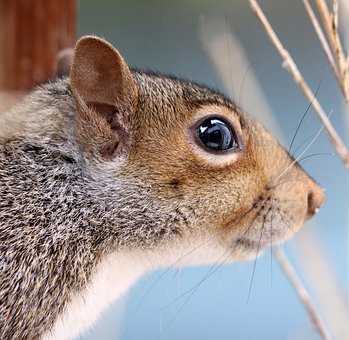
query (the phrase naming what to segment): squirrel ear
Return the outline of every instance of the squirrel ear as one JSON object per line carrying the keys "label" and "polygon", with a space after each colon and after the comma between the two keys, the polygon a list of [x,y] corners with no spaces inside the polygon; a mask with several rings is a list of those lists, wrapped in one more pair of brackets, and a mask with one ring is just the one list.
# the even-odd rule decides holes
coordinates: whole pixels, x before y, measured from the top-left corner
{"label": "squirrel ear", "polygon": [[73,93],[76,98],[78,110],[77,123],[79,140],[90,153],[95,153],[97,145],[99,153],[106,157],[112,157],[116,151],[128,144],[128,116],[134,109],[138,95],[136,83],[125,61],[116,49],[106,41],[96,37],[90,36],[85,36],[78,41],[75,48],[72,64],[70,70],[70,82]]}
{"label": "squirrel ear", "polygon": [[131,104],[137,96],[137,88],[131,72],[123,58],[113,46],[104,40],[93,36],[85,36],[78,41],[75,48],[73,60],[70,72],[70,80],[73,92],[81,98],[86,103],[95,103],[111,105],[115,106]]}

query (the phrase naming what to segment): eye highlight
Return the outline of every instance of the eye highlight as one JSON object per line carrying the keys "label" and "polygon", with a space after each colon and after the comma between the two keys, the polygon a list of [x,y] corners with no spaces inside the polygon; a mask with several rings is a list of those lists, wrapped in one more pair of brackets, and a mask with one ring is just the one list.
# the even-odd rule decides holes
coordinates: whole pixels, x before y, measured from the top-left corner
{"label": "eye highlight", "polygon": [[203,119],[197,126],[195,130],[196,138],[199,142],[208,152],[217,153],[224,153],[230,151],[235,151],[240,149],[239,141],[235,132],[233,128],[229,122],[224,119],[220,117],[213,116]]}

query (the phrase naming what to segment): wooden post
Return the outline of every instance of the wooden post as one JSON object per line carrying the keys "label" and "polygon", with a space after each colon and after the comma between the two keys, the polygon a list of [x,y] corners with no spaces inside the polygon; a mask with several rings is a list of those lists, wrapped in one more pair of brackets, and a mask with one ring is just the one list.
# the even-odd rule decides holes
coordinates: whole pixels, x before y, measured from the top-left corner
{"label": "wooden post", "polygon": [[30,89],[34,86],[53,78],[56,72],[57,62],[57,55],[62,49],[73,46],[75,41],[76,27],[76,0],[0,0],[0,91],[24,91]]}

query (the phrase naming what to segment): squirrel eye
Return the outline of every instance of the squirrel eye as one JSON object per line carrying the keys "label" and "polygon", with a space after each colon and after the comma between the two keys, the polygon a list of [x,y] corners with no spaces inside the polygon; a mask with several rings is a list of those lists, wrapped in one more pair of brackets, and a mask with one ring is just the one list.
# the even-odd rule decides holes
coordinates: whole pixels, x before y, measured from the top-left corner
{"label": "squirrel eye", "polygon": [[219,152],[224,152],[239,149],[239,144],[238,139],[234,130],[230,124],[222,118],[218,117],[212,117],[204,119],[197,128],[196,131],[197,136],[204,147],[210,151],[221,153]]}

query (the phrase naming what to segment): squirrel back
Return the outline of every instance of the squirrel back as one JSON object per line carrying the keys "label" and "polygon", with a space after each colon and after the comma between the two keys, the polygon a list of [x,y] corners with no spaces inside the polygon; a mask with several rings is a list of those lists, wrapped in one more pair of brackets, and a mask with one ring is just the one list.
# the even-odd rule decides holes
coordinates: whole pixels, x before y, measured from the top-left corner
{"label": "squirrel back", "polygon": [[[173,77],[130,69],[118,51],[105,41],[95,37],[84,37],[77,43],[69,77],[52,82],[36,89],[11,111],[0,115],[0,339],[71,338],[94,322],[101,311],[143,272],[159,266],[218,262],[223,257],[228,261],[248,259],[268,246],[272,237],[274,244],[286,240],[303,225],[304,221],[315,213],[325,200],[322,189],[311,179],[264,127],[250,118],[228,98],[206,87]],[[103,287],[108,290],[115,287],[115,293],[105,294]]]}

